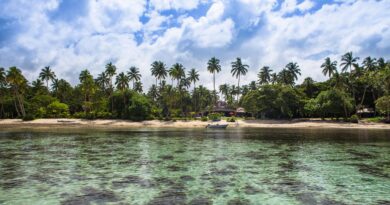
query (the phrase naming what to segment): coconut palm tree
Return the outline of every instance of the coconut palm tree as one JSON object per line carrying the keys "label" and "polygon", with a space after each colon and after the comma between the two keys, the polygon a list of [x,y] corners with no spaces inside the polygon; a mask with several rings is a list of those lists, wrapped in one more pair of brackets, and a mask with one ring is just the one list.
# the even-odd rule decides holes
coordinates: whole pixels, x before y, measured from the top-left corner
{"label": "coconut palm tree", "polygon": [[48,81],[49,82],[50,80],[54,80],[56,77],[55,73],[51,70],[50,66],[46,66],[46,67],[42,69],[39,75],[40,79],[46,81],[46,86],[49,91]]}
{"label": "coconut palm tree", "polygon": [[140,81],[141,77],[142,77],[140,73],[139,68],[132,66],[131,68],[130,66],[128,73],[127,73],[129,77],[129,80],[132,81],[133,81],[133,90],[135,87],[135,82],[136,82]]}
{"label": "coconut palm tree", "polygon": [[270,82],[273,84],[274,84],[278,82],[278,77],[277,73],[273,73],[270,75],[270,80],[271,78]]}
{"label": "coconut palm tree", "polygon": [[161,80],[166,78],[167,74],[166,65],[161,61],[154,61],[151,65],[151,69],[152,75],[156,77],[156,86],[157,84],[157,80],[159,80],[161,84]]}
{"label": "coconut palm tree", "polygon": [[97,79],[96,80],[97,85],[104,91],[106,91],[110,83],[110,79],[107,74],[106,72],[103,72],[99,74]]}
{"label": "coconut palm tree", "polygon": [[340,66],[342,66],[342,72],[346,72],[349,68],[350,72],[352,72],[352,68],[353,64],[357,63],[357,62],[359,59],[359,57],[353,57],[353,53],[352,52],[348,52],[344,54],[341,59],[341,63]]}
{"label": "coconut palm tree", "polygon": [[[35,95],[38,95],[47,93],[47,90],[45,86],[44,85],[44,84],[41,79],[36,79],[34,82],[33,80],[31,84],[32,86],[32,90]],[[55,79],[53,82],[53,86],[55,81]]]}
{"label": "coconut palm tree", "polygon": [[185,71],[184,71],[185,69],[183,65],[178,63],[175,63],[169,71],[169,75],[171,76],[172,80],[177,80],[177,87],[179,87],[180,82],[180,78],[181,79],[185,77]]}
{"label": "coconut palm tree", "polygon": [[113,111],[113,107],[114,105],[112,96],[113,90],[113,78],[116,74],[116,69],[117,69],[115,65],[110,62],[105,66],[106,70],[105,71],[107,76],[109,80],[109,98],[111,98],[111,111]]}
{"label": "coconut palm tree", "polygon": [[136,81],[134,85],[134,91],[139,92],[137,93],[142,93],[143,91],[143,86],[141,81]]}
{"label": "coconut palm tree", "polygon": [[116,81],[115,84],[118,90],[120,90],[123,94],[125,90],[129,88],[130,77],[123,72],[119,73],[116,77]]}
{"label": "coconut palm tree", "polygon": [[3,92],[3,88],[7,85],[5,69],[1,67],[0,68],[0,103],[1,107],[0,110],[1,114],[0,112],[0,117],[3,118],[5,114],[4,112],[4,108],[3,101],[4,101],[3,96],[4,96]]}
{"label": "coconut palm tree", "polygon": [[226,102],[229,94],[229,85],[227,84],[221,84],[219,87],[220,94],[221,93],[224,97],[224,99]]}
{"label": "coconut palm tree", "polygon": [[286,67],[285,67],[295,81],[296,80],[298,79],[298,75],[302,75],[301,74],[300,70],[301,71],[298,64],[295,62],[291,62],[287,64]]}
{"label": "coconut palm tree", "polygon": [[[20,116],[24,117],[26,114],[24,106],[23,94],[27,86],[27,82],[28,82],[23,75],[21,71],[21,70],[16,67],[10,67],[7,72],[6,76],[6,80],[10,87],[13,92],[14,97],[15,101],[15,108],[19,116]],[[16,104],[17,102],[18,106]]]}
{"label": "coconut palm tree", "polygon": [[92,104],[91,102],[92,98],[91,97],[95,92],[96,91],[95,82],[92,75],[91,76],[90,72],[86,69],[80,72],[79,78],[81,85],[82,92],[84,93],[84,103],[83,108],[85,112],[89,112],[91,108]]}
{"label": "coconut palm tree", "polygon": [[271,73],[272,71],[269,66],[265,66],[261,68],[259,73],[258,74],[259,83],[260,85],[267,84],[270,82],[271,78]]}
{"label": "coconut palm tree", "polygon": [[232,65],[231,74],[238,79],[238,84],[237,89],[238,87],[237,97],[237,101],[239,100],[240,90],[240,80],[241,76],[245,76],[248,70],[249,66],[245,64],[242,63],[241,58],[236,58],[236,61],[232,62],[231,65]]}
{"label": "coconut palm tree", "polygon": [[190,81],[191,82],[192,82],[194,86],[194,91],[196,87],[195,84],[198,80],[199,82],[199,75],[198,71],[196,71],[193,67],[188,73],[188,78]]}
{"label": "coconut palm tree", "polygon": [[207,69],[209,72],[213,74],[213,87],[214,93],[216,96],[215,81],[215,74],[220,72],[221,70],[220,60],[214,57],[212,57],[208,62]]}
{"label": "coconut palm tree", "polygon": [[377,67],[376,59],[374,58],[372,58],[369,56],[367,57],[363,60],[363,68],[367,71],[375,71]]}
{"label": "coconut palm tree", "polygon": [[331,60],[328,56],[325,60],[325,61],[321,66],[322,70],[323,68],[322,72],[325,76],[329,76],[329,79],[337,70],[337,61],[331,61]]}
{"label": "coconut palm tree", "polygon": [[377,63],[378,70],[382,70],[385,69],[387,64],[386,63],[384,58],[383,57],[379,57],[381,58],[378,58]]}

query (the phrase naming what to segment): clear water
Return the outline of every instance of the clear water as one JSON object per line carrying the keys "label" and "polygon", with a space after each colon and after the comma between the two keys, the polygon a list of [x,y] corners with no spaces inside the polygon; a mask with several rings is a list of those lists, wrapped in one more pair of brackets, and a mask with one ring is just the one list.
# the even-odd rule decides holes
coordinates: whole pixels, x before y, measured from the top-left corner
{"label": "clear water", "polygon": [[278,130],[274,129],[260,129],[200,130],[143,130],[121,131],[86,130],[74,131],[0,131],[0,204],[174,204],[390,204],[390,135],[389,131],[291,129]]}

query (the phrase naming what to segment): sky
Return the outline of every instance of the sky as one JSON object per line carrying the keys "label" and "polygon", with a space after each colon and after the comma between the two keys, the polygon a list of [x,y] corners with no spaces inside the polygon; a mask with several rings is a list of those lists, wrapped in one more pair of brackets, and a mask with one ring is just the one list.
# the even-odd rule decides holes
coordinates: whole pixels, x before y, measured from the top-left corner
{"label": "sky", "polygon": [[248,83],[253,80],[257,80],[257,73],[262,66],[270,66],[273,71],[280,71],[289,62],[298,62],[302,71],[299,81],[309,76],[318,81],[325,80],[320,67],[326,56],[338,61],[344,53],[351,51],[362,59],[367,56],[390,58],[390,0],[0,0],[0,67],[18,66],[30,81],[37,78],[41,69],[46,66],[50,66],[59,78],[63,78],[74,84],[78,83],[78,77],[81,70],[88,69],[95,77],[104,70],[105,63],[112,62],[117,66],[118,72],[127,71],[132,65],[140,68],[143,83],[146,88],[156,81],[150,74],[150,64],[156,60],[162,61],[169,67],[176,62],[184,64],[187,71],[193,67],[200,71],[200,84],[212,88],[212,76],[206,69],[208,59],[214,56],[221,60],[222,70],[216,77],[217,85],[224,83],[236,83],[236,79],[230,75],[231,63],[237,57],[241,57],[244,63],[250,66],[248,73],[242,79],[243,83]]}

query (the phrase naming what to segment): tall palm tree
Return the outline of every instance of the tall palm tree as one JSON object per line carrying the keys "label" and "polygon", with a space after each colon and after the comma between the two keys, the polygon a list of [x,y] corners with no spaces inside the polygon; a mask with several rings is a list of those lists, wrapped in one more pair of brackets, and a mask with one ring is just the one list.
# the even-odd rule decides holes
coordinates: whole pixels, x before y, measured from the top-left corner
{"label": "tall palm tree", "polygon": [[[21,70],[16,67],[11,67],[7,70],[6,79],[7,82],[10,86],[14,96],[15,102],[15,108],[19,116],[20,116],[24,117],[26,114],[24,106],[23,93],[25,90],[27,86],[27,82],[28,82],[23,75],[21,71]],[[16,103],[19,103],[17,107]]]}
{"label": "tall palm tree", "polygon": [[194,91],[196,87],[195,84],[198,80],[199,82],[199,75],[198,71],[196,71],[193,67],[188,73],[188,77],[189,81],[193,83],[194,87]]}
{"label": "tall palm tree", "polygon": [[133,90],[135,87],[135,82],[137,82],[141,79],[141,75],[139,69],[139,68],[132,66],[131,68],[130,66],[128,73],[127,73],[129,77],[129,80],[132,81],[133,81]]}
{"label": "tall palm tree", "polygon": [[298,64],[295,62],[291,62],[287,64],[286,67],[285,67],[290,74],[293,78],[295,80],[299,79],[298,78],[298,75],[302,75],[301,74],[300,70],[301,71]]}
{"label": "tall palm tree", "polygon": [[209,72],[213,74],[213,87],[214,93],[216,96],[215,81],[215,74],[220,72],[221,70],[220,60],[214,57],[212,57],[208,62],[207,69]]}
{"label": "tall palm tree", "polygon": [[106,71],[107,76],[109,79],[109,98],[111,98],[111,111],[113,111],[113,107],[114,105],[112,96],[113,90],[113,81],[112,83],[113,78],[116,74],[116,69],[117,69],[115,65],[110,62],[107,65],[106,63],[105,69],[106,67],[105,73]]}
{"label": "tall palm tree", "polygon": [[329,76],[329,79],[337,70],[337,61],[331,61],[331,60],[328,56],[325,60],[325,61],[321,66],[322,70],[323,68],[322,72],[325,76]]}
{"label": "tall palm tree", "polygon": [[48,81],[49,82],[50,80],[54,80],[56,77],[55,73],[51,70],[50,66],[46,66],[46,67],[42,69],[39,75],[40,79],[46,81],[46,86],[49,91]]}
{"label": "tall palm tree", "polygon": [[180,83],[180,79],[181,79],[185,77],[185,69],[183,65],[178,63],[175,63],[169,71],[169,75],[171,76],[172,80],[177,80],[177,86],[178,88]]}
{"label": "tall palm tree", "polygon": [[382,70],[385,69],[387,64],[386,63],[383,57],[379,57],[381,58],[378,58],[377,63],[378,70]]}
{"label": "tall palm tree", "polygon": [[122,72],[120,73],[116,76],[116,82],[115,82],[117,89],[121,91],[123,94],[125,90],[129,88],[130,77],[123,72]]}
{"label": "tall palm tree", "polygon": [[[41,79],[37,79],[31,83],[33,93],[37,95],[38,94],[42,94],[46,93],[47,90],[45,86],[44,85],[44,84]],[[55,80],[54,82],[53,80],[53,86],[54,84]]]}
{"label": "tall palm tree", "polygon": [[97,79],[96,80],[97,86],[98,84],[100,88],[104,91],[106,91],[110,83],[110,79],[107,74],[106,72],[103,72],[99,74]]}
{"label": "tall palm tree", "polygon": [[357,62],[359,59],[359,57],[353,57],[353,53],[352,52],[348,52],[344,54],[341,59],[341,63],[340,66],[342,66],[342,72],[346,72],[349,68],[350,72],[352,72],[352,68],[353,64],[357,63]]}
{"label": "tall palm tree", "polygon": [[248,70],[249,66],[245,64],[242,63],[241,58],[236,58],[236,61],[235,61],[231,63],[232,67],[231,71],[232,75],[238,79],[238,84],[237,101],[239,100],[240,90],[240,79],[242,75],[245,76]]}
{"label": "tall palm tree", "polygon": [[125,92],[129,87],[129,83],[130,79],[128,75],[126,75],[123,71],[116,76],[116,82],[115,82],[117,89],[121,91],[122,92],[123,102],[123,106],[127,107],[126,106],[126,97]]}
{"label": "tall palm tree", "polygon": [[272,71],[269,66],[265,66],[261,68],[259,73],[258,74],[259,83],[260,85],[264,84],[268,84],[270,82],[271,78],[271,73]]}
{"label": "tall palm tree", "polygon": [[0,67],[0,106],[1,104],[0,113],[0,117],[3,118],[5,114],[4,111],[4,107],[3,103],[4,99],[3,98],[4,94],[3,93],[3,88],[7,85],[5,69],[2,67]]}
{"label": "tall palm tree", "polygon": [[377,67],[376,59],[374,58],[372,58],[369,56],[367,57],[363,60],[363,68],[367,71],[375,71]]}
{"label": "tall palm tree", "polygon": [[274,84],[278,82],[278,77],[277,73],[272,73],[270,76],[271,80],[269,81],[273,84]]}
{"label": "tall palm tree", "polygon": [[95,82],[92,75],[91,76],[90,72],[86,69],[80,72],[79,78],[81,85],[82,91],[84,94],[84,103],[83,108],[85,112],[89,112],[91,110],[92,102],[92,95],[95,93],[96,89]]}
{"label": "tall palm tree", "polygon": [[167,76],[167,72],[166,65],[161,61],[154,61],[151,65],[151,69],[152,75],[156,77],[156,86],[157,84],[157,80],[159,80],[161,84],[161,80],[166,78]]}

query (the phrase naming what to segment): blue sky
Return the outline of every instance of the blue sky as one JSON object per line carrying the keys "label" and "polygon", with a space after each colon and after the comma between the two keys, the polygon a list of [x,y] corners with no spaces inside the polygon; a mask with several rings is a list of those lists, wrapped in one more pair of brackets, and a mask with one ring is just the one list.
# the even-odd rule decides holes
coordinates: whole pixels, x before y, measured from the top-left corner
{"label": "blue sky", "polygon": [[217,75],[217,82],[235,83],[235,79],[230,74],[230,63],[237,57],[241,57],[250,67],[249,73],[243,78],[244,83],[256,79],[256,75],[260,67],[267,65],[275,71],[279,71],[290,61],[298,62],[302,70],[302,78],[310,76],[319,81],[326,79],[321,73],[320,66],[326,56],[338,61],[341,55],[350,50],[362,58],[368,56],[390,58],[390,0],[30,0],[1,0],[0,5],[0,67],[19,66],[30,80],[37,78],[39,71],[45,66],[51,65],[56,75],[76,84],[79,72],[87,67],[95,76],[104,70],[104,65],[111,61],[117,65],[119,72],[125,71],[132,66],[140,67],[145,86],[149,87],[154,78],[150,76],[150,64],[155,60],[162,60],[169,66],[176,62],[182,63],[187,69],[196,68],[200,71],[202,84],[211,87],[212,79],[206,68],[207,60],[214,55],[222,61],[222,72]]}

